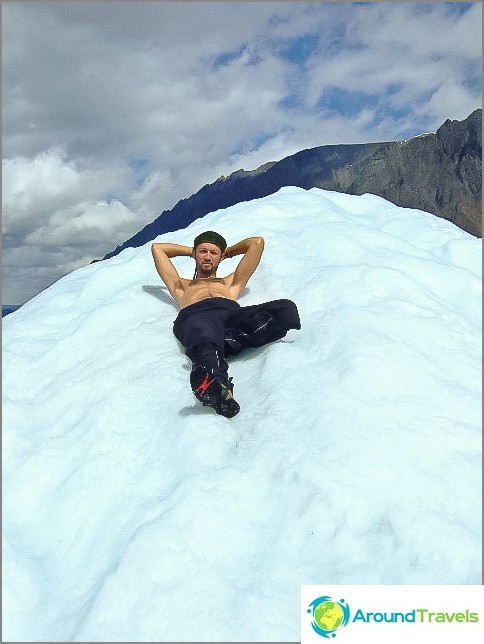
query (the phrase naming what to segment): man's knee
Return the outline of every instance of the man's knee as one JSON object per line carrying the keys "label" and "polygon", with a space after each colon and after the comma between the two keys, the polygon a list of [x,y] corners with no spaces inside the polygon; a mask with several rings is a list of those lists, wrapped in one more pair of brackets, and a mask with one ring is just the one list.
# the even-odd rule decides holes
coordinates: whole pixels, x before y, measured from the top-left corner
{"label": "man's knee", "polygon": [[273,309],[272,313],[280,326],[286,330],[293,329],[300,329],[301,327],[299,315],[297,307],[293,301],[286,299],[281,299],[276,301],[278,305]]}

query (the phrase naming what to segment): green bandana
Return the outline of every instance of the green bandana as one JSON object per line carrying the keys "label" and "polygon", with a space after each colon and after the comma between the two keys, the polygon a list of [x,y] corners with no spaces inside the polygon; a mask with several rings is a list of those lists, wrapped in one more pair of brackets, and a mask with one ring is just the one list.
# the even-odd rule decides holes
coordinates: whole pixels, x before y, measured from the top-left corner
{"label": "green bandana", "polygon": [[207,231],[200,234],[196,237],[194,241],[193,246],[195,248],[202,243],[211,243],[217,246],[224,252],[227,247],[227,243],[225,239],[220,235],[216,232],[212,231]]}

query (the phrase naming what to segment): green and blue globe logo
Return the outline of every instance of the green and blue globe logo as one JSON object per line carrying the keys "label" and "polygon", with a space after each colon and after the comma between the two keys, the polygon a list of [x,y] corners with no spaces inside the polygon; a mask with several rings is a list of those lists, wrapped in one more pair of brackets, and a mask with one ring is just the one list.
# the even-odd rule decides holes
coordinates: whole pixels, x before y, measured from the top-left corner
{"label": "green and blue globe logo", "polygon": [[309,605],[307,612],[312,614],[312,620],[311,625],[315,632],[323,637],[329,638],[336,637],[336,631],[341,627],[345,627],[349,621],[350,615],[350,611],[348,605],[344,599],[337,601],[333,600],[330,596],[322,596],[312,601]]}

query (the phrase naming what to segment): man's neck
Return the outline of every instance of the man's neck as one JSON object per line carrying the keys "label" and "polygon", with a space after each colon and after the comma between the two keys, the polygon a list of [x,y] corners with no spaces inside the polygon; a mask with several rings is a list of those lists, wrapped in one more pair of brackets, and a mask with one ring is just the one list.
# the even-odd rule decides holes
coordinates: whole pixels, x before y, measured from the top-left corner
{"label": "man's neck", "polygon": [[211,273],[207,275],[199,274],[197,274],[197,279],[201,279],[205,280],[216,279],[216,273]]}

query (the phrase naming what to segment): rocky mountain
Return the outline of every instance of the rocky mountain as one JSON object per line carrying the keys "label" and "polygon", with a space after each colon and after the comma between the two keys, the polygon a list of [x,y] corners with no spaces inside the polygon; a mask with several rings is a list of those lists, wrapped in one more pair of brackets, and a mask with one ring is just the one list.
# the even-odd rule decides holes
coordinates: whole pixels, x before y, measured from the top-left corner
{"label": "rocky mountain", "polygon": [[295,186],[307,189],[315,187],[355,195],[370,193],[383,197],[398,206],[420,209],[451,221],[460,228],[478,237],[482,235],[482,109],[473,111],[464,121],[446,120],[437,132],[418,135],[408,140],[350,145],[327,145],[304,150],[276,162],[267,163],[253,171],[240,170],[203,187],[195,194],[178,202],[173,209],[166,211],[103,259],[116,255],[125,248],[141,246],[163,233],[181,229],[210,212],[275,193],[283,186]]}

